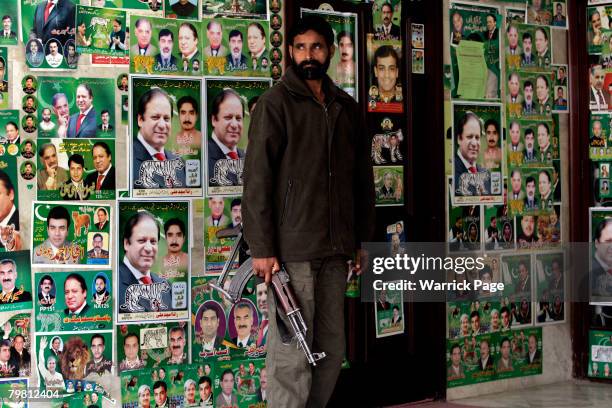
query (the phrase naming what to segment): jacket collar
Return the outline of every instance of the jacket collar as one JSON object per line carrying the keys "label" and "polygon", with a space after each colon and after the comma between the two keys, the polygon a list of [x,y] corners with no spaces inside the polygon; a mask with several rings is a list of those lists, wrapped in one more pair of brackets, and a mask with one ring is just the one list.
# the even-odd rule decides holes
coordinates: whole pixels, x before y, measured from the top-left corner
{"label": "jacket collar", "polygon": [[[298,76],[293,66],[289,66],[286,71],[285,75],[281,79],[282,83],[291,93],[303,96],[309,98],[316,99],[305,81]],[[340,92],[328,75],[325,75],[323,81],[323,90],[325,94],[327,104],[333,101],[337,98],[345,98],[344,92]]]}

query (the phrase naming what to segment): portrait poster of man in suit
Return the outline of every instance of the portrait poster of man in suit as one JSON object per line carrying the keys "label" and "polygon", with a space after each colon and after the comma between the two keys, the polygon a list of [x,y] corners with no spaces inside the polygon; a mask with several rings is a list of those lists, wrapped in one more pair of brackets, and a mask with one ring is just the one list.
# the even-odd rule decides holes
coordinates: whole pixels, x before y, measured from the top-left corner
{"label": "portrait poster of man in suit", "polygon": [[202,192],[202,158],[201,121],[199,115],[201,80],[154,78],[133,76],[131,85],[132,89],[132,132],[130,140],[132,165],[131,172],[131,185],[134,196],[170,196],[168,195],[200,196]]}
{"label": "portrait poster of man in suit", "polygon": [[[88,242],[92,241],[93,235],[96,231],[94,226],[96,209],[102,207],[110,214],[110,205],[86,206],[78,203],[72,204],[68,202],[56,203],[48,201],[36,201],[33,206],[32,243],[33,248],[32,263],[37,264],[41,267],[51,267],[55,265],[71,265],[71,269],[87,269],[87,258]],[[102,262],[97,263],[98,267],[110,265],[110,257],[106,259],[98,259]]]}
{"label": "portrait poster of man in suit", "polygon": [[[267,20],[252,19],[212,18],[203,18],[202,31],[198,44],[203,48],[203,53],[198,53],[202,68],[202,72],[206,75],[242,77],[268,77],[271,64],[270,55],[270,44],[268,40],[271,26]],[[183,61],[186,53],[183,52]],[[186,23],[182,23],[184,29]],[[189,32],[185,31],[188,37]]]}
{"label": "portrait poster of man in suit", "polygon": [[[33,65],[31,59],[26,58],[27,66],[48,69],[76,69],[76,64],[69,64],[66,58],[59,58],[67,54],[69,42],[74,45],[75,40],[76,8],[77,0],[36,0],[34,1],[22,1],[21,8],[22,34],[25,43],[30,40],[36,40],[45,47],[40,51],[45,53],[46,58],[41,61],[39,65]],[[48,47],[47,44],[55,43],[54,47]]]}
{"label": "portrait poster of man in suit", "polygon": [[2,3],[0,10],[0,17],[1,21],[0,32],[0,46],[17,45],[19,40],[18,29],[18,20],[19,16],[18,7],[18,0],[9,0]]}
{"label": "portrait poster of man in suit", "polygon": [[159,315],[170,316],[175,319],[187,317],[189,269],[164,269],[163,260],[168,248],[163,226],[170,220],[175,218],[181,220],[185,226],[185,246],[190,249],[189,234],[189,203],[185,201],[120,201],[119,206],[119,221],[120,229],[118,233],[118,310],[119,320],[134,319],[134,315],[145,320],[155,319]]}
{"label": "portrait poster of man in suit", "polygon": [[[37,312],[40,317],[35,322],[36,331],[70,331],[108,329],[112,329],[112,312],[113,294],[110,278],[112,271],[83,270],[76,272],[37,272],[34,279],[37,285]],[[101,296],[105,298],[105,302],[95,300]],[[101,286],[101,281],[105,282]]]}
{"label": "portrait poster of man in suit", "polygon": [[258,79],[240,80],[206,79],[206,97],[208,122],[206,152],[208,159],[207,167],[208,195],[241,195],[243,182],[242,175],[245,154],[247,147],[247,132],[251,116],[249,107],[271,84],[270,80]]}
{"label": "portrait poster of man in suit", "polygon": [[114,79],[108,78],[78,78],[70,77],[38,76],[37,92],[38,106],[37,113],[38,125],[38,137],[81,138],[115,138],[114,115],[110,115],[108,125],[113,125],[103,130],[102,126],[103,122],[101,112],[114,105],[116,88]]}
{"label": "portrait poster of man in suit", "polygon": [[395,0],[375,0],[372,11],[373,24],[375,32],[375,38],[378,40],[400,40],[401,36],[401,31],[400,27],[401,19],[401,10],[402,2]]}
{"label": "portrait poster of man in suit", "polygon": [[[453,204],[477,203],[484,200],[502,203],[503,197],[503,177],[505,170],[500,164],[488,168],[485,165],[485,152],[489,143],[489,137],[486,131],[485,124],[492,120],[496,123],[501,124],[501,106],[497,104],[475,104],[453,103],[453,172],[454,176],[453,183]],[[502,150],[501,157],[503,157],[505,145],[498,140],[495,144]]]}
{"label": "portrait poster of man in suit", "polygon": [[[60,182],[57,182],[55,188],[38,190],[38,199],[57,201],[82,201],[114,199],[116,194],[115,187],[115,168],[114,163],[115,139],[66,139],[54,138],[52,139],[39,139],[43,146],[51,146],[48,151],[55,151],[58,168],[66,168],[68,176]],[[39,157],[39,169],[45,169],[45,159]]]}
{"label": "portrait poster of man in suit", "polygon": [[32,309],[32,294],[31,279],[29,279],[31,266],[29,260],[30,251],[16,251],[18,252],[0,253],[0,284],[1,288],[0,299],[0,312],[6,311],[23,310]]}

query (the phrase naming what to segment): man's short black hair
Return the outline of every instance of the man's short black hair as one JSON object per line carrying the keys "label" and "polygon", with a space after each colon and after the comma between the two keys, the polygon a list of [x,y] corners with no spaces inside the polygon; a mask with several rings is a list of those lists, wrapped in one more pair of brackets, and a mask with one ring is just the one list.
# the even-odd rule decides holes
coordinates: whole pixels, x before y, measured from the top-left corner
{"label": "man's short black hair", "polygon": [[215,314],[218,320],[219,316],[219,312],[217,308],[204,304],[201,306],[202,312],[202,316],[203,314],[203,313],[210,310],[214,311]]}
{"label": "man's short black hair", "polygon": [[85,164],[83,156],[75,153],[70,156],[68,160],[68,165],[70,168],[70,164],[73,163],[80,165],[83,168],[85,168]]}
{"label": "man's short black hair", "polygon": [[236,206],[241,205],[241,198],[236,198],[231,201],[230,209]]}
{"label": "man's short black hair", "polygon": [[105,340],[103,336],[101,334],[97,333],[93,335],[90,340],[90,344],[93,344],[93,340],[97,338],[101,339],[102,340],[102,344],[105,345]]}
{"label": "man's short black hair", "polygon": [[296,36],[301,35],[311,30],[324,37],[327,47],[330,48],[334,43],[334,34],[330,25],[326,20],[319,16],[313,15],[309,15],[300,19],[294,24],[289,32],[287,39],[289,45],[293,46],[294,40]]}
{"label": "man's short black hair", "polygon": [[251,112],[253,108],[253,107],[257,102],[259,98],[259,96],[257,95],[248,100],[247,106],[250,113]]}
{"label": "man's short black hair", "polygon": [[111,156],[112,154],[109,146],[105,142],[99,141],[94,144],[92,148],[92,152],[93,154],[93,150],[97,147],[102,147],[105,151],[107,155],[107,156]]}
{"label": "man's short black hair", "polygon": [[352,45],[353,43],[354,45],[354,38],[352,33],[346,30],[343,30],[339,32],[336,37],[339,46],[341,39],[344,37],[348,37],[350,40]]}
{"label": "man's short black hair", "polygon": [[105,114],[106,112],[106,114],[110,114],[109,111],[110,110],[105,109],[101,111],[101,116]]}
{"label": "man's short black hair", "polygon": [[523,89],[527,89],[529,87],[533,88],[533,83],[529,80],[528,80],[524,82]]}
{"label": "man's short black hair", "polygon": [[47,274],[48,275],[44,275],[40,280],[41,285],[45,280],[47,280],[51,281],[51,284],[55,284],[52,282],[54,282],[52,277],[51,276]]}
{"label": "man's short black hair", "polygon": [[525,183],[526,185],[530,183],[534,183],[535,185],[535,178],[532,176],[528,176],[526,179]]}
{"label": "man's short black hair", "polygon": [[229,34],[228,37],[228,39],[230,39],[234,37],[240,37],[241,40],[243,40],[243,33],[236,29],[232,29]]}
{"label": "man's short black hair", "polygon": [[185,225],[183,221],[177,218],[173,218],[169,220],[164,224],[164,232],[166,235],[170,227],[174,225],[178,226],[182,234],[185,235],[185,229],[186,231]]}
{"label": "man's short black hair", "polygon": [[492,119],[488,119],[485,123],[484,127],[485,131],[491,125],[493,125],[494,126],[497,133],[499,134],[499,124],[496,120]]}
{"label": "man's short black hair", "polygon": [[137,340],[137,342],[139,342],[139,338],[138,335],[132,332],[130,332],[124,337],[123,341],[123,345],[125,346],[127,339],[131,337],[135,337]]}
{"label": "man's short black hair", "polygon": [[374,62],[374,66],[376,66],[378,62],[378,59],[383,58],[389,57],[390,56],[394,58],[396,65],[399,64],[399,57],[395,49],[390,45],[385,45],[378,47],[377,50],[376,49],[373,60]]}
{"label": "man's short black hair", "polygon": [[171,40],[174,40],[173,34],[169,29],[165,28],[160,30],[158,36],[158,40],[164,37],[170,36]]}
{"label": "man's short black hair", "polygon": [[612,218],[607,218],[603,220],[597,225],[597,226],[594,232],[594,238],[595,240],[599,240],[603,231],[607,226],[608,224],[612,223]]}
{"label": "man's short black hair", "polygon": [[211,379],[207,376],[201,376],[198,382],[198,386],[202,384],[207,382],[210,385],[208,386],[212,386],[212,384]]}
{"label": "man's short black hair", "polygon": [[190,103],[198,116],[199,114],[199,105],[197,101],[192,96],[188,95],[187,95],[180,98],[177,103],[177,108],[180,113],[181,106],[186,103]]}
{"label": "man's short black hair", "polygon": [[67,222],[67,227],[70,227],[71,223],[70,216],[67,209],[65,207],[61,206],[55,206],[50,210],[48,215],[47,218],[47,226],[49,226],[50,219],[65,219]]}
{"label": "man's short black hair", "polygon": [[158,230],[158,241],[160,234],[159,227],[158,223],[153,214],[145,210],[139,211],[135,214],[130,217],[126,223],[123,232],[123,239],[130,241],[131,236],[133,232],[133,229],[142,219],[147,218],[151,219],[155,224]]}
{"label": "man's short black hair", "polygon": [[84,278],[80,275],[76,273],[72,273],[66,277],[65,283],[69,281],[67,280],[73,279],[77,281],[80,284],[82,291],[87,291],[87,286]]}
{"label": "man's short black hair", "polygon": [[530,33],[529,32],[525,32],[522,37],[522,40],[525,41],[527,39],[532,40],[532,37]]}
{"label": "man's short black hair", "polygon": [[93,240],[94,240],[99,237],[99,238],[103,240],[103,238],[102,234],[98,233],[95,233],[92,239]]}
{"label": "man's short black hair", "polygon": [[157,389],[161,387],[163,388],[166,393],[167,389],[167,384],[163,381],[159,380],[155,382],[153,386],[153,390]]}
{"label": "man's short black hair", "polygon": [[224,375],[231,374],[233,376],[234,376],[233,371],[231,369],[227,369],[225,370],[224,370],[221,376],[221,381],[223,381],[223,378],[226,376]]}
{"label": "man's short black hair", "polygon": [[474,310],[475,311],[472,311],[470,315],[470,319],[474,317],[478,317],[480,320],[480,313],[478,311]]}

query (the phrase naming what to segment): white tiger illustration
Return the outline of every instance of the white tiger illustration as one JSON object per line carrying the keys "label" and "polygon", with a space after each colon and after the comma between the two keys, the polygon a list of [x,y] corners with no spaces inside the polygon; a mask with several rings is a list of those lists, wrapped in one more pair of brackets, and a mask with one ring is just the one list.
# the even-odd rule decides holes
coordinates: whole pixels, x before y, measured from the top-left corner
{"label": "white tiger illustration", "polygon": [[239,185],[243,185],[243,177],[244,159],[237,160],[225,159],[220,159],[215,162],[214,169],[214,175],[210,180],[211,185],[226,186]]}
{"label": "white tiger illustration", "polygon": [[158,330],[154,330],[145,333],[143,340],[141,344],[141,348],[147,348],[145,349],[154,348],[160,348],[164,346],[164,340],[162,336],[162,332]]}
{"label": "white tiger illustration", "polygon": [[163,309],[168,309],[168,306],[162,302],[162,293],[170,291],[170,287],[167,281],[163,281],[146,285],[140,284],[132,284],[126,289],[125,296],[125,303],[120,306],[120,309],[129,311],[130,312],[141,312],[145,310],[139,303],[140,299],[144,299],[148,300],[152,311],[159,311]]}
{"label": "white tiger illustration", "polygon": [[61,329],[61,319],[59,315],[53,314],[39,314],[37,318],[41,323],[41,332],[58,331]]}
{"label": "white tiger illustration", "polygon": [[178,158],[172,160],[158,161],[149,160],[141,162],[138,178],[135,182],[135,185],[145,188],[156,188],[160,187],[154,178],[157,175],[161,176],[164,180],[165,184],[163,187],[181,187],[182,185],[176,174],[177,171],[183,169],[185,165],[182,159]]}

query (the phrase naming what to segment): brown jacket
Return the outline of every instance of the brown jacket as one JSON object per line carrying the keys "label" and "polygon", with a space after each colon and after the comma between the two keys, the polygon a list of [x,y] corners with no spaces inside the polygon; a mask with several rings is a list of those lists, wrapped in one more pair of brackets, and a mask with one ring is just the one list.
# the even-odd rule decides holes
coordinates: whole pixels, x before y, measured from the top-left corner
{"label": "brown jacket", "polygon": [[335,86],[327,75],[324,80],[325,106],[318,102],[304,81],[299,78],[293,69],[289,68],[281,82],[265,93],[258,101],[250,123],[249,141],[244,170],[244,189],[242,213],[245,237],[254,257],[278,257],[281,262],[309,260],[339,254],[351,256],[359,243],[371,240],[375,224],[373,173],[370,157],[370,147],[358,106],[350,96]]}

